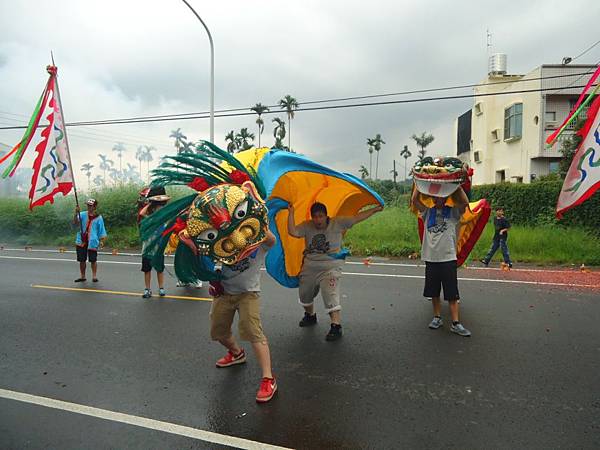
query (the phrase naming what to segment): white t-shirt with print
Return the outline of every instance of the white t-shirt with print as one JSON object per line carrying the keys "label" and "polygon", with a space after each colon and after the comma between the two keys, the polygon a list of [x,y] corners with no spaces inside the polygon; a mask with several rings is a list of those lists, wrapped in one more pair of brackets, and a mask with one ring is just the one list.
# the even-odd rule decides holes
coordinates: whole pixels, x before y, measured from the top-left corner
{"label": "white t-shirt with print", "polygon": [[[457,240],[458,226],[461,215],[458,208],[451,208],[448,217],[444,217],[442,208],[439,209],[429,209],[423,214],[424,226],[424,233],[422,245],[422,253],[421,260],[428,262],[443,262],[452,261],[457,259]],[[434,213],[436,214],[436,224],[428,228],[429,216]]]}

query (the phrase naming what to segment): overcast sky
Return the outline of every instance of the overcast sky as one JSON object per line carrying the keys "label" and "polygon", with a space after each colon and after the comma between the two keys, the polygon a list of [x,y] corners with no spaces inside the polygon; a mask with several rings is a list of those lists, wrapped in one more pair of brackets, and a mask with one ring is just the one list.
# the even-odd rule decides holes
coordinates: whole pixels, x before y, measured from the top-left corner
{"label": "overcast sky", "polygon": [[[257,101],[271,106],[288,93],[300,102],[479,82],[487,73],[486,28],[492,32],[493,51],[508,54],[508,73],[526,73],[543,63],[559,63],[564,56],[576,56],[600,38],[597,23],[600,12],[599,1],[454,1],[293,1],[211,1],[189,0],[210,28],[215,44],[215,108],[222,109],[253,106]],[[66,122],[203,111],[209,108],[209,46],[205,31],[183,2],[176,0],[3,0],[0,5],[0,126],[26,124],[47,78],[45,70],[53,50],[57,66]],[[412,134],[427,131],[435,135],[430,154],[451,154],[453,147],[452,129],[455,118],[470,108],[471,99],[300,112],[292,122],[292,147],[321,163],[357,175],[361,164],[368,166],[366,139],[380,132],[386,143],[380,154],[380,177],[389,178],[393,159],[401,160],[399,152],[406,143],[416,155]],[[124,142],[128,150],[123,160],[137,164],[133,156],[138,145],[155,145],[160,155],[174,152],[170,131],[179,127],[192,140],[209,138],[209,121],[200,119],[158,123],[69,128],[69,138],[75,168],[88,161],[98,166],[98,152],[117,158],[111,150],[115,142]],[[215,119],[215,143],[224,148],[226,131],[247,127],[256,134],[255,116]],[[23,132],[0,130],[0,142],[13,146]],[[284,113],[266,116],[263,144],[273,145],[271,119]],[[576,62],[596,63],[600,58],[600,44]]]}

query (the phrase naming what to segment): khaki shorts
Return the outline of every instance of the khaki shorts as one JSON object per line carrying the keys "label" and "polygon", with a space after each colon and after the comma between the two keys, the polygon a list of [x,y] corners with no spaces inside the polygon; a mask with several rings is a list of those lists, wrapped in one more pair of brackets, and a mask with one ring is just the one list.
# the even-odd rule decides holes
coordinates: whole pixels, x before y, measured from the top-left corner
{"label": "khaki shorts", "polygon": [[226,339],[232,336],[231,328],[236,310],[239,314],[239,323],[238,323],[240,339],[254,343],[257,342],[266,342],[267,340],[263,332],[260,316],[260,297],[258,292],[246,292],[234,295],[226,294],[213,298],[210,314],[210,328],[211,338],[214,340]]}
{"label": "khaki shorts", "polygon": [[341,274],[341,269],[337,268],[326,270],[319,270],[319,268],[312,268],[306,265],[302,271],[299,278],[299,302],[302,306],[307,307],[312,305],[316,296],[321,292],[326,312],[329,313],[341,310],[339,281]]}

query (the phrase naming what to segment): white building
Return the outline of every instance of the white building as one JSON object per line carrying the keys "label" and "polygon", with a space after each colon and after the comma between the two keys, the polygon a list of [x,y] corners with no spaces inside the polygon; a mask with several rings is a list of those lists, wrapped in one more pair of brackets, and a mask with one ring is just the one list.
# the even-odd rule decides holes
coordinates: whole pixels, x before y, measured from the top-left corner
{"label": "white building", "polygon": [[489,74],[474,90],[476,95],[472,109],[458,118],[455,124],[456,155],[474,168],[473,184],[488,184],[506,181],[528,183],[538,177],[557,171],[561,155],[559,142],[549,149],[544,141],[564,120],[575,103],[584,85],[588,82],[597,66],[591,65],[543,65],[524,75],[511,75],[506,73],[506,55],[499,54],[491,56]]}

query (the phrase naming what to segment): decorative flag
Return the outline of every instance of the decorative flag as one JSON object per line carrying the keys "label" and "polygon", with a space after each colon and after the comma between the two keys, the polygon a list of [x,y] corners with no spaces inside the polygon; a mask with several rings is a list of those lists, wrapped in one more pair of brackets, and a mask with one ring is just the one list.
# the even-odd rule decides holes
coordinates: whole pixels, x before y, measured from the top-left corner
{"label": "decorative flag", "polygon": [[[582,91],[576,103],[563,123],[545,140],[548,145],[553,145],[571,122],[573,122],[593,98],[600,88],[599,84],[590,94],[589,90],[600,77],[600,65],[598,67]],[[585,96],[589,93],[588,98],[584,101]]]}
{"label": "decorative flag", "polygon": [[[0,164],[12,156],[12,160],[2,174],[2,178],[13,176],[29,145],[33,141],[37,142],[35,149],[37,155],[34,160],[32,182],[29,194],[30,202],[30,209],[48,202],[53,203],[56,193],[68,194],[73,187],[73,175],[66,138],[56,74],[57,70],[55,66],[48,66],[47,70],[50,75],[49,79],[30,120],[26,131],[20,142],[6,155],[0,159]],[[48,120],[48,124],[40,123],[44,119]]]}
{"label": "decorative flag", "polygon": [[556,215],[560,219],[565,211],[580,204],[592,196],[593,193],[600,188],[600,95],[594,101],[588,111],[588,118],[584,125],[577,133],[583,138],[581,143],[574,156],[564,181],[558,200],[556,208]]}

